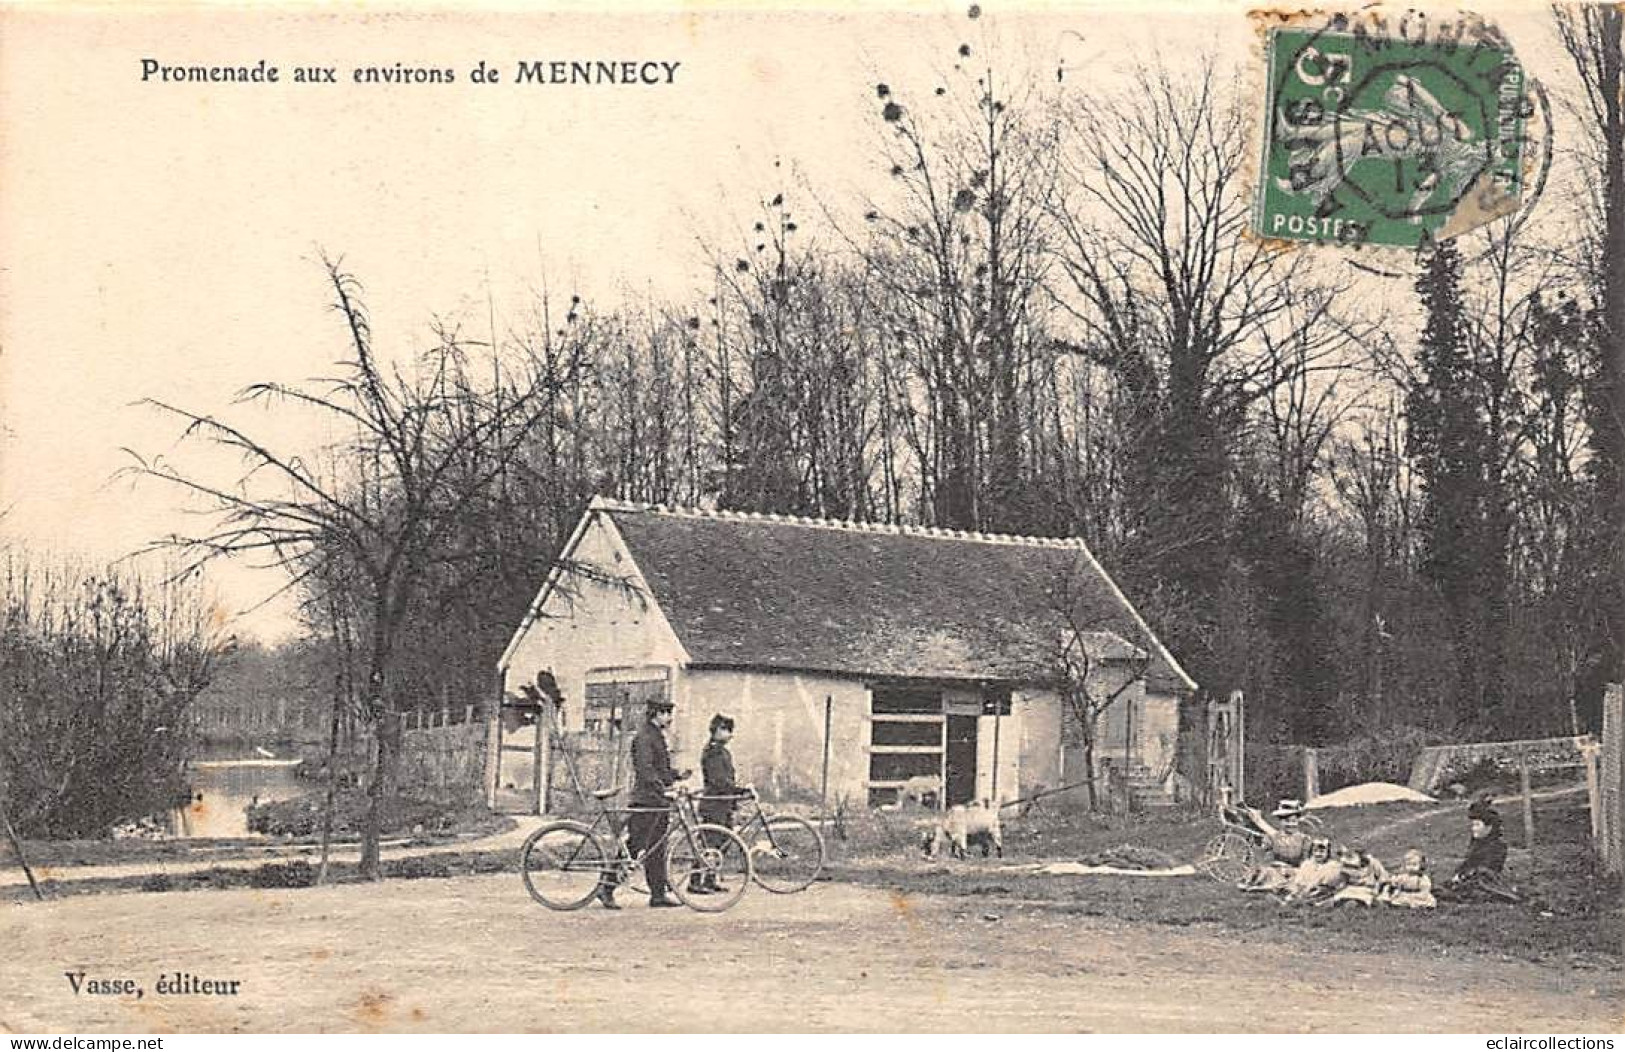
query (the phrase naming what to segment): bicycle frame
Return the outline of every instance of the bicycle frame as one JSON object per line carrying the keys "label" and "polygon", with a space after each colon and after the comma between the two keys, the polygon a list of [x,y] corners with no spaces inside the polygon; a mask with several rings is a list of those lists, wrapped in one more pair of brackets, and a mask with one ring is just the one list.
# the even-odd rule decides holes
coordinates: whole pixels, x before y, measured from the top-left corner
{"label": "bicycle frame", "polygon": [[[680,793],[664,808],[642,807],[612,807],[599,803],[597,814],[587,826],[588,832],[596,837],[603,831],[614,845],[616,865],[630,867],[640,865],[656,851],[666,849],[674,833],[681,831],[685,841],[692,851],[700,848],[695,831],[696,821],[691,821],[692,793]],[[635,814],[652,814],[665,812],[674,818],[663,835],[636,856],[631,856],[624,838],[627,816]],[[576,860],[572,857],[565,862],[567,867]]]}
{"label": "bicycle frame", "polygon": [[[747,797],[733,799],[748,801],[753,813],[742,822],[733,823],[732,828],[742,837],[754,827],[759,827],[770,845],[777,851],[779,845],[774,841],[769,817],[762,808],[760,797],[753,792]],[[714,796],[707,799],[719,799]]]}

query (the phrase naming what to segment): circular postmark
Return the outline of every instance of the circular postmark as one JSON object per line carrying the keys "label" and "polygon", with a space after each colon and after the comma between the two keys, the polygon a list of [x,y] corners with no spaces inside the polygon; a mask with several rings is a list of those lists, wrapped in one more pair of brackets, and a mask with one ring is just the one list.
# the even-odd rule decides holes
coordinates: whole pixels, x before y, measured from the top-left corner
{"label": "circular postmark", "polygon": [[1491,24],[1471,14],[1448,20],[1411,9],[1398,16],[1369,9],[1328,16],[1322,23],[1288,19],[1266,31],[1268,71],[1254,232],[1265,239],[1419,251],[1500,218],[1525,213],[1542,189],[1551,155],[1550,118],[1543,91],[1523,70],[1505,37]]}

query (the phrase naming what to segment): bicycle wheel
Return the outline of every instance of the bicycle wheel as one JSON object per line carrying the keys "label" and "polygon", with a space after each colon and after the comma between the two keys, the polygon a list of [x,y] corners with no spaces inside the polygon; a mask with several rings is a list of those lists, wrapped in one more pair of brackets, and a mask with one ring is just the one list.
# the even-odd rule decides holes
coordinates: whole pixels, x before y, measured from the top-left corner
{"label": "bicycle wheel", "polygon": [[553,910],[573,910],[586,906],[594,897],[602,874],[611,866],[610,856],[597,836],[585,824],[569,821],[560,821],[543,826],[528,837],[520,852],[521,875],[528,892],[539,903]]}
{"label": "bicycle wheel", "polygon": [[698,824],[687,834],[682,827],[673,828],[667,850],[668,874],[672,890],[683,903],[700,912],[720,912],[729,908],[741,898],[753,878],[752,858],[747,845],[732,831],[720,825]]}
{"label": "bicycle wheel", "polygon": [[807,819],[792,815],[778,815],[755,827],[747,846],[751,851],[755,882],[769,892],[783,894],[799,892],[812,884],[820,874],[827,860],[825,844],[819,830]]}
{"label": "bicycle wheel", "polygon": [[1244,837],[1233,832],[1225,832],[1209,841],[1204,850],[1202,858],[1196,863],[1196,868],[1206,876],[1221,883],[1235,884],[1248,874],[1254,864],[1254,853],[1252,844]]}

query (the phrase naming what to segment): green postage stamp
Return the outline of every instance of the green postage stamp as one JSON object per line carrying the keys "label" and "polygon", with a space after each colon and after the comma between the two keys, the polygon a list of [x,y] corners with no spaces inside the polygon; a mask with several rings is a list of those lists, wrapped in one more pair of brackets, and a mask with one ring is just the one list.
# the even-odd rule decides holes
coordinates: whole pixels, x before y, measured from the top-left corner
{"label": "green postage stamp", "polygon": [[1531,178],[1539,148],[1527,133],[1537,112],[1533,88],[1503,35],[1479,18],[1434,24],[1416,11],[1396,20],[1368,13],[1331,16],[1324,25],[1276,25],[1264,31],[1268,74],[1254,231],[1267,239],[1421,249],[1522,209],[1538,194],[1539,178]]}

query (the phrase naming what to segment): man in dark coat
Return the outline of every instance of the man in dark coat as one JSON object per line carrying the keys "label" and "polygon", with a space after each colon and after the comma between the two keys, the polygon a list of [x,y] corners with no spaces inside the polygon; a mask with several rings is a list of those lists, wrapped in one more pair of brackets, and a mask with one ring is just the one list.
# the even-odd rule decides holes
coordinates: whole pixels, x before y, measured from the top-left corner
{"label": "man in dark coat", "polygon": [[[627,819],[628,850],[635,856],[647,850],[650,854],[644,860],[645,873],[648,879],[651,907],[673,907],[682,905],[669,895],[664,838],[669,827],[671,802],[667,795],[673,784],[689,775],[688,771],[679,772],[672,767],[665,732],[672,722],[674,705],[666,699],[653,699],[647,703],[647,717],[634,738],[632,745],[633,783],[629,805],[632,810]],[[607,908],[618,908],[613,897],[614,883],[603,881],[598,892],[599,901]]]}
{"label": "man in dark coat", "polygon": [[[734,730],[734,719],[717,713],[710,722],[708,743],[702,753],[703,797],[699,806],[700,821],[731,828],[733,813],[739,800],[748,794],[749,788],[737,785],[734,765],[728,745]],[[702,875],[696,874],[691,883],[691,890],[699,895],[727,890],[717,880],[715,872]],[[712,847],[721,846],[711,842]]]}

